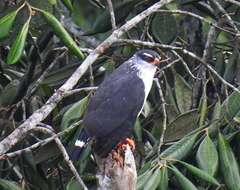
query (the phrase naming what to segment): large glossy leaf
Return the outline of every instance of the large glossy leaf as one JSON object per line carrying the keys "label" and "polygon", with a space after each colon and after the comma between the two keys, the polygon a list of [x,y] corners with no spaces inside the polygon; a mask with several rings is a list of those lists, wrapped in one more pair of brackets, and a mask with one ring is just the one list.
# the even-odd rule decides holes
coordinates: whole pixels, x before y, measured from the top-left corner
{"label": "large glossy leaf", "polygon": [[222,108],[220,100],[218,100],[215,105],[213,111],[212,116],[211,123],[208,129],[208,132],[211,136],[213,133],[213,135],[217,134],[218,130],[222,123],[220,120],[222,119],[221,116],[221,110]]}
{"label": "large glossy leaf", "polygon": [[213,177],[203,170],[200,169],[196,167],[185,162],[181,162],[183,161],[179,162],[184,165],[187,170],[190,170],[188,171],[197,177],[207,182],[218,186],[220,185],[218,181]]}
{"label": "large glossy leaf", "polygon": [[18,80],[14,80],[12,81],[6,86],[5,87],[1,92],[0,95],[0,107],[5,106],[7,106],[13,103],[15,97],[17,92],[17,88],[20,82]]}
{"label": "large glossy leaf", "polygon": [[61,124],[61,129],[66,129],[69,125],[78,120],[82,117],[87,107],[89,100],[89,96],[88,96],[84,98],[78,102],[74,103],[66,112],[63,117]]}
{"label": "large glossy leaf", "polygon": [[198,132],[197,134],[190,135],[185,137],[174,144],[172,145],[168,148],[162,152],[160,156],[164,158],[166,158],[180,160],[187,156],[192,149],[193,146],[198,136]]}
{"label": "large glossy leaf", "polygon": [[21,58],[23,50],[24,50],[25,43],[29,27],[30,19],[28,19],[26,23],[25,23],[20,31],[17,36],[11,47],[10,52],[8,54],[7,59],[7,63],[10,64],[14,64]]}
{"label": "large glossy leaf", "polygon": [[157,189],[160,190],[168,190],[168,171],[167,167],[164,166],[160,168],[161,176],[160,182]]}
{"label": "large glossy leaf", "polygon": [[187,82],[186,82],[184,78],[177,73],[175,73],[175,91],[177,102],[178,107],[181,113],[185,113],[185,112],[189,111],[190,108],[192,103],[192,92],[191,88]]}
{"label": "large glossy leaf", "polygon": [[82,188],[79,183],[76,179],[72,178],[68,183],[66,187],[66,190],[81,190]]}
{"label": "large glossy leaf", "polygon": [[35,151],[33,155],[33,159],[35,164],[43,163],[50,159],[51,159],[60,155],[61,154],[59,150],[54,141],[50,142],[52,143],[45,144],[47,145],[41,147],[36,150]]}
{"label": "large glossy leaf", "polygon": [[138,175],[137,182],[137,190],[143,189],[143,188],[150,178],[151,178],[152,174],[152,170],[148,170],[146,171],[139,176]]}
{"label": "large glossy leaf", "polygon": [[[112,29],[110,14],[108,9],[105,9],[103,13],[97,18],[91,30],[87,31],[84,35],[92,35],[94,34],[106,32]],[[124,21],[131,11],[133,7],[137,2],[136,0],[128,0],[121,2],[114,7],[114,11],[115,15],[116,24],[118,24]]]}
{"label": "large glossy leaf", "polygon": [[153,173],[153,174],[149,179],[144,186],[144,190],[148,190],[152,189],[150,190],[155,190],[158,186],[160,182],[161,178],[161,173],[160,168],[157,168]]}
{"label": "large glossy leaf", "polygon": [[172,166],[171,169],[172,170],[180,185],[183,190],[198,190],[196,186],[187,178],[179,171],[176,167]]}
{"label": "large glossy leaf", "polygon": [[69,49],[72,53],[81,59],[85,58],[84,57],[84,56],[80,49],[72,38],[62,25],[56,18],[55,16],[48,12],[41,10],[41,12],[47,23],[51,26],[53,30],[60,39]]}
{"label": "large glossy leaf", "polygon": [[155,39],[160,42],[167,44],[171,43],[177,36],[178,31],[177,29],[177,25],[175,17],[173,14],[168,14],[156,13],[153,18],[152,22],[151,23],[151,31]]}
{"label": "large glossy leaf", "polygon": [[239,166],[237,162],[233,152],[229,144],[226,140],[221,133],[219,133],[218,138],[218,144],[221,170],[221,172],[224,178],[224,180],[229,190],[239,190],[240,188],[240,181]]}
{"label": "large glossy leaf", "polygon": [[43,84],[46,84],[50,86],[54,86],[57,85],[55,86],[62,84],[74,71],[74,69],[75,71],[78,65],[79,67],[79,64],[73,64],[69,65],[66,65],[65,67],[58,69],[57,69],[49,73],[43,81]]}
{"label": "large glossy leaf", "polygon": [[14,11],[9,13],[0,19],[0,39],[1,39],[7,36],[8,35],[13,23],[18,12],[17,10]]}
{"label": "large glossy leaf", "polygon": [[196,157],[198,164],[198,165],[202,170],[206,171],[209,175],[214,176],[218,168],[218,153],[216,149],[215,145],[212,141],[208,135],[207,135],[201,143],[198,149]]}
{"label": "large glossy leaf", "polygon": [[231,83],[234,81],[235,76],[237,69],[237,64],[238,64],[240,60],[238,48],[235,48],[233,52],[230,56],[227,64],[226,65],[225,71],[223,77],[225,80]]}
{"label": "large glossy leaf", "polygon": [[192,110],[190,111],[180,115],[173,121],[167,126],[167,131],[166,129],[164,141],[166,142],[170,141],[174,141],[180,139],[195,129],[195,125],[197,124],[198,118],[198,111],[196,110]]}
{"label": "large glossy leaf", "polygon": [[6,180],[4,179],[0,179],[0,189],[3,190],[23,190],[20,186],[15,183],[16,182]]}
{"label": "large glossy leaf", "polygon": [[229,120],[230,120],[237,115],[240,110],[240,94],[238,92],[234,92],[229,96],[228,96],[224,102],[223,102],[221,110],[221,117],[225,117]]}
{"label": "large glossy leaf", "polygon": [[212,118],[213,121],[218,120],[221,118],[221,102],[218,100],[215,105],[214,108]]}

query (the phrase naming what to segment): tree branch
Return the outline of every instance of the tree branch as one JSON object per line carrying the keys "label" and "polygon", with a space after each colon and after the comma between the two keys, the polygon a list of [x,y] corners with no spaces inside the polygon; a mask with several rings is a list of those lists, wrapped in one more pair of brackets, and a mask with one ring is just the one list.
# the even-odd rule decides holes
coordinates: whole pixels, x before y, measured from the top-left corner
{"label": "tree branch", "polygon": [[240,6],[240,2],[235,0],[226,0],[224,1],[232,3],[239,6]]}
{"label": "tree branch", "polygon": [[113,32],[116,28],[116,24],[114,11],[112,1],[111,0],[107,0],[108,5],[111,18],[111,21]]}

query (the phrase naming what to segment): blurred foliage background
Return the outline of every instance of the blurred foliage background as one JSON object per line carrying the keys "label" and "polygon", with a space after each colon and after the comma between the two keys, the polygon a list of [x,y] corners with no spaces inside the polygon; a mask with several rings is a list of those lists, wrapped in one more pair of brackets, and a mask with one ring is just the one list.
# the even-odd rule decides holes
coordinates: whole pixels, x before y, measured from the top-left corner
{"label": "blurred foliage background", "polygon": [[[96,86],[117,67],[134,53],[138,48],[146,48],[144,42],[149,41],[158,44],[170,45],[166,50],[157,46],[152,48],[160,53],[165,61],[156,74],[156,79],[142,113],[136,123],[134,131],[134,137],[137,147],[135,154],[138,176],[137,189],[157,190],[172,190],[181,189],[186,190],[205,189],[240,190],[240,175],[239,171],[240,157],[239,151],[240,143],[239,127],[240,119],[240,93],[228,86],[228,82],[238,88],[240,80],[239,52],[240,8],[238,1],[210,0],[176,0],[144,20],[138,24],[124,35],[124,39],[142,41],[137,44],[132,41],[120,41],[109,48],[90,68],[81,79],[75,88],[80,90],[71,93],[61,101],[41,125],[51,126],[55,133],[64,132],[60,139],[67,148],[71,147],[81,126],[73,127],[75,123],[81,119],[87,106],[92,87]],[[112,28],[107,1],[103,0],[30,0],[26,1],[10,0],[1,0],[0,6],[0,136],[2,140],[45,103],[55,90],[61,86],[94,48],[111,34]],[[51,141],[29,151],[7,157],[1,157],[0,166],[0,189],[9,190],[31,189],[48,190],[74,190],[81,189],[63,160],[62,156],[55,143]],[[155,0],[112,0],[117,28],[158,1]],[[97,167],[88,147],[75,166],[89,189],[96,189],[97,185],[96,173]],[[43,141],[50,136],[39,132],[32,132],[14,147],[10,152],[22,149]],[[214,73],[202,64],[197,57],[217,71]],[[182,50],[192,52],[194,56],[190,56]],[[182,47],[177,50],[171,47]],[[71,130],[66,131],[71,126]]]}

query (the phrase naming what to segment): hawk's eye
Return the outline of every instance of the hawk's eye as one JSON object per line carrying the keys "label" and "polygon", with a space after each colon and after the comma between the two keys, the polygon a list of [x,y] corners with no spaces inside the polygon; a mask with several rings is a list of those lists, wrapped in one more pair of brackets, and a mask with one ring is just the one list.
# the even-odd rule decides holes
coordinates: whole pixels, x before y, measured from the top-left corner
{"label": "hawk's eye", "polygon": [[153,55],[146,53],[144,53],[140,55],[141,59],[149,63],[154,62],[155,58]]}

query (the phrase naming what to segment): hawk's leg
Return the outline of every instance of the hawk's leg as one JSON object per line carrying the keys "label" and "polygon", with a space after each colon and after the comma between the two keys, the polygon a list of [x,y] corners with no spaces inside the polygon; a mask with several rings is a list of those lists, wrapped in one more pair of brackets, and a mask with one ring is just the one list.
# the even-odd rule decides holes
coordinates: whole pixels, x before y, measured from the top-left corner
{"label": "hawk's leg", "polygon": [[136,150],[135,149],[135,144],[133,140],[129,138],[128,138],[124,139],[124,140],[117,144],[116,148],[113,151],[112,149],[111,155],[113,160],[115,160],[117,164],[119,164],[122,168],[124,164],[124,157],[127,145],[131,148],[132,151]]}
{"label": "hawk's leg", "polygon": [[129,145],[132,151],[136,150],[135,149],[135,144],[134,140],[130,139],[131,138],[127,138],[125,139],[119,143],[117,144],[116,149],[117,150],[123,151],[124,152],[126,148],[126,145]]}

